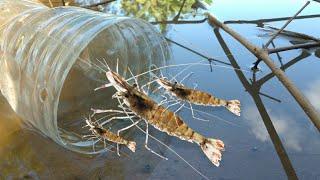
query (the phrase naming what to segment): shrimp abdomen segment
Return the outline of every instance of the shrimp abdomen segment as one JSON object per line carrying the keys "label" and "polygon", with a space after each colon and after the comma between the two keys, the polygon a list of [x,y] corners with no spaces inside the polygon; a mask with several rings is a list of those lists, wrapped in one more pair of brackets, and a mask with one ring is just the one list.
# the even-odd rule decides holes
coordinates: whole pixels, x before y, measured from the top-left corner
{"label": "shrimp abdomen segment", "polygon": [[172,135],[178,137],[183,140],[187,140],[187,141],[199,143],[203,141],[204,137],[193,130],[185,123],[183,122],[181,118],[171,111],[162,106],[155,106],[152,112],[149,112],[149,117],[145,118],[148,119],[149,123],[153,125],[156,128],[170,135]]}
{"label": "shrimp abdomen segment", "polygon": [[117,135],[113,133],[106,130],[104,134],[103,135],[103,136],[106,140],[120,144],[126,145],[128,142],[128,141]]}
{"label": "shrimp abdomen segment", "polygon": [[196,90],[192,90],[192,92],[188,97],[188,101],[195,104],[202,105],[219,106],[224,106],[226,105],[226,101],[215,97],[208,93]]}

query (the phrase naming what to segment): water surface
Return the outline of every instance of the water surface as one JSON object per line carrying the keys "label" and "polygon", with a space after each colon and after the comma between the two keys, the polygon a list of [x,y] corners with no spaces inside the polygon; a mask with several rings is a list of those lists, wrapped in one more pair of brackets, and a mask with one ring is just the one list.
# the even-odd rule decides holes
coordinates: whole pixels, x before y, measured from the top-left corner
{"label": "water surface", "polygon": [[[320,159],[320,134],[293,98],[275,77],[268,75],[270,71],[262,62],[260,66],[261,70],[254,75],[250,70],[250,66],[257,59],[237,42],[221,30],[213,31],[212,27],[205,21],[201,23],[179,24],[181,20],[203,20],[201,9],[195,10],[191,8],[193,1],[187,0],[180,17],[177,21],[171,22],[181,7],[181,1],[170,3],[165,1],[161,4],[151,3],[139,4],[137,0],[130,4],[129,1],[118,1],[110,4],[103,11],[144,18],[149,22],[170,21],[156,26],[166,37],[210,57],[218,59],[232,65],[227,65],[216,62],[212,67],[212,72],[209,66],[194,66],[180,76],[178,80],[190,72],[195,72],[185,83],[192,87],[196,83],[198,88],[225,99],[239,99],[242,104],[242,117],[236,117],[222,108],[196,107],[196,109],[212,114],[216,117],[203,116],[211,121],[205,122],[192,119],[190,111],[186,109],[179,113],[193,129],[209,137],[215,137],[223,140],[227,146],[219,169],[212,165],[203,154],[197,145],[182,141],[176,138],[167,136],[152,128],[151,133],[162,140],[210,179],[284,179],[297,177],[301,179],[320,179],[319,167]],[[125,151],[129,156],[118,157],[113,153],[106,153],[95,156],[87,156],[71,152],[59,146],[49,139],[43,137],[32,131],[20,128],[20,120],[12,111],[6,101],[2,98],[0,107],[0,127],[2,134],[0,141],[0,177],[5,179],[20,178],[47,179],[177,179],[202,179],[199,175],[174,154],[151,140],[150,146],[159,151],[169,158],[168,162],[159,158],[143,148],[144,137],[141,132],[136,135],[139,146],[135,154]],[[222,21],[243,19],[244,20],[292,16],[305,2],[296,0],[268,1],[263,2],[250,0],[241,1],[231,0],[215,0],[209,10]],[[284,71],[295,84],[310,100],[316,108],[320,111],[320,79],[317,75],[320,67],[319,58],[314,55],[314,50],[295,50],[279,53],[283,64],[296,61]],[[267,32],[253,24],[230,24],[231,27],[256,45],[261,46],[271,37]],[[286,29],[311,35],[320,38],[320,18],[294,20]],[[171,51],[171,58],[169,64],[193,63],[207,60],[175,44],[170,43]],[[320,9],[320,4],[312,2],[300,15],[317,14]],[[279,36],[274,42],[276,47],[291,45],[289,41],[294,39],[283,36]],[[284,21],[263,24],[280,28]],[[175,74],[182,68],[167,69],[166,73]],[[272,58],[277,65],[282,66],[276,54],[272,54]],[[271,78],[264,82],[260,80],[267,76]],[[166,11],[161,9],[170,5]],[[233,70],[240,67],[241,71]]]}

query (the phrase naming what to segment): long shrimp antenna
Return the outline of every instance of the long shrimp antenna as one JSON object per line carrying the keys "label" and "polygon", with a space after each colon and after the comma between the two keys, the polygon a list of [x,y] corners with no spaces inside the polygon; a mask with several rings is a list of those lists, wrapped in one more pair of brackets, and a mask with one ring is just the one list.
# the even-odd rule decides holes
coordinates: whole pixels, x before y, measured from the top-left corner
{"label": "long shrimp antenna", "polygon": [[[179,67],[184,66],[197,65],[208,66],[208,64],[202,63],[200,63],[205,61],[207,60],[203,60],[196,63],[188,63],[184,64],[170,65],[166,66],[158,67],[154,69],[152,69],[136,75],[130,78],[126,79],[127,82],[133,79],[135,79],[139,77],[149,73],[152,72],[167,68]],[[214,66],[219,67],[223,67],[227,69],[238,70],[244,72],[252,73],[251,72],[251,71],[244,70],[236,68],[232,68],[227,66],[219,65],[211,65]],[[110,83],[107,83],[95,89],[95,91],[112,86]],[[111,70],[111,68],[105,62],[107,69],[110,70]],[[103,69],[96,65],[98,67],[104,71],[106,73],[107,71]],[[100,60],[96,59],[102,64],[103,64]],[[182,73],[181,71],[180,73]]]}
{"label": "long shrimp antenna", "polygon": [[[200,63],[205,61],[207,60],[201,60],[201,61],[194,63],[177,64],[173,65],[169,65],[155,68],[156,69],[152,69],[136,75],[133,77],[126,79],[126,81],[133,80],[131,79],[136,78],[142,76],[151,72],[156,71],[163,69],[170,68],[186,66],[192,65],[196,65],[209,66],[209,65],[205,63]],[[245,70],[238,68],[234,68],[227,66],[221,65],[217,65],[213,64],[215,65],[211,65],[217,67],[221,67],[232,70],[240,71],[248,73],[252,73],[252,71],[250,70]]]}
{"label": "long shrimp antenna", "polygon": [[[200,110],[194,109],[193,110],[193,111],[205,114],[206,115],[211,117],[216,118],[220,121],[234,126],[239,127],[244,127],[237,124],[230,122],[216,115],[211,114]],[[184,105],[183,105],[184,108],[191,110],[192,109],[188,107]]]}
{"label": "long shrimp antenna", "polygon": [[116,73],[120,74],[119,73],[119,58],[117,58],[116,67]]}
{"label": "long shrimp antenna", "polygon": [[139,84],[138,83],[137,76],[136,78],[128,65],[128,70],[131,75],[132,76],[134,80],[136,85],[137,85],[138,89],[141,90]]}

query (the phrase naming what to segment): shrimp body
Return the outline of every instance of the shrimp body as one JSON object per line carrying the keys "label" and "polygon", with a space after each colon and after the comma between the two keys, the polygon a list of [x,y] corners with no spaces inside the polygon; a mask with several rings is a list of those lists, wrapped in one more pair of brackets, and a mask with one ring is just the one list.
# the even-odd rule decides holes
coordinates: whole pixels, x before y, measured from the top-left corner
{"label": "shrimp body", "polygon": [[113,71],[107,72],[107,77],[112,85],[116,88],[123,99],[126,105],[139,117],[143,119],[157,129],[168,134],[193,143],[194,142],[198,144],[206,155],[214,165],[219,166],[219,162],[221,159],[221,151],[224,150],[224,144],[221,140],[209,138],[205,137],[191,129],[187,124],[183,122],[182,118],[178,116],[173,112],[158,104],[141,91],[140,91],[134,86],[129,85],[122,77]]}
{"label": "shrimp body", "polygon": [[113,142],[119,144],[125,145],[133,152],[135,152],[135,148],[136,144],[134,141],[131,141],[127,140],[120,136],[102,127],[96,123],[94,123],[88,120],[86,120],[87,125],[90,127],[90,131],[96,136],[108,141]]}
{"label": "shrimp body", "polygon": [[240,101],[236,100],[226,100],[218,98],[206,92],[189,88],[186,87],[181,84],[176,83],[173,83],[163,78],[159,78],[157,81],[158,84],[168,91],[174,96],[182,100],[187,101],[191,103],[199,105],[212,106],[221,106],[226,107],[229,111],[238,116],[240,116]]}

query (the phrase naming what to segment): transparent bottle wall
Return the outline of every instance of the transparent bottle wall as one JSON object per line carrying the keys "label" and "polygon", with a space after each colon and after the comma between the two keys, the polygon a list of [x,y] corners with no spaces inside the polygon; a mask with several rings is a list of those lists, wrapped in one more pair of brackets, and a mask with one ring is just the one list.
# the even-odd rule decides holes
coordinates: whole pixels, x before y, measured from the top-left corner
{"label": "transparent bottle wall", "polygon": [[[165,41],[157,31],[150,25],[141,20],[130,18],[98,13],[93,11],[72,7],[63,7],[51,9],[31,1],[0,0],[1,11],[0,16],[1,29],[0,36],[1,43],[0,82],[1,91],[13,109],[23,120],[28,127],[32,127],[61,145],[75,151],[87,153],[92,153],[92,143],[83,141],[81,135],[89,133],[87,128],[82,128],[85,124],[84,120],[90,113],[90,108],[116,108],[116,103],[110,98],[113,93],[112,88],[95,92],[94,89],[106,82],[104,62],[108,63],[111,68],[115,68],[118,58],[120,74],[129,78],[128,67],[136,74],[147,71],[152,64],[159,66],[163,65],[169,57],[168,47]],[[145,76],[138,80],[142,82],[149,78]]]}

